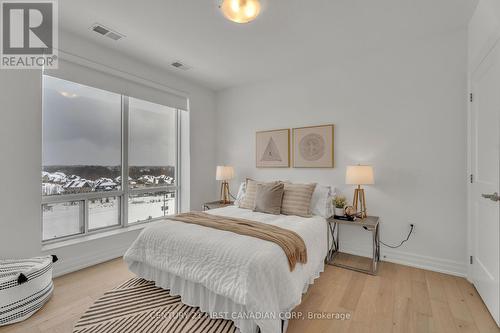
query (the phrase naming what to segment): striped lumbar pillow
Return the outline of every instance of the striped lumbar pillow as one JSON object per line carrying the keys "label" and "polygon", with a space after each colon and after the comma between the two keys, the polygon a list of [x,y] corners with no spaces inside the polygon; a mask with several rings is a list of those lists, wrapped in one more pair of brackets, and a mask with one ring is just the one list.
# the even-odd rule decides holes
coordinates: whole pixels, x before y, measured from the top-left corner
{"label": "striped lumbar pillow", "polygon": [[267,183],[263,182],[259,182],[251,179],[247,179],[246,182],[246,190],[245,195],[241,200],[239,203],[239,207],[242,208],[249,209],[253,210],[255,207],[255,203],[257,191],[257,186],[258,184],[267,185],[271,184],[275,184],[278,182],[271,182]]}
{"label": "striped lumbar pillow", "polygon": [[315,189],[316,185],[315,183],[311,184],[297,184],[285,183],[284,188],[284,193],[282,202],[281,213],[285,215],[295,215],[303,217],[311,217],[311,201],[313,193]]}

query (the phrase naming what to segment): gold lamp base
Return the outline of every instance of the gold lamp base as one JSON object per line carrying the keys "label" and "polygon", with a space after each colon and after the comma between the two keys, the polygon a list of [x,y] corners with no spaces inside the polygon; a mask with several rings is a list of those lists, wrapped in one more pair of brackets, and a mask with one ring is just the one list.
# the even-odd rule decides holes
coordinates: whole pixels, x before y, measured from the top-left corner
{"label": "gold lamp base", "polygon": [[230,203],[229,192],[229,183],[226,181],[222,181],[221,186],[220,195],[220,199],[221,197],[220,203],[224,204],[228,204]]}
{"label": "gold lamp base", "polygon": [[[364,188],[363,190],[359,184],[358,186],[354,191],[353,205],[354,209],[357,213],[357,215],[361,218],[366,218],[367,216],[366,202]],[[359,207],[359,211],[358,212],[358,207]],[[358,205],[359,202],[359,206]]]}

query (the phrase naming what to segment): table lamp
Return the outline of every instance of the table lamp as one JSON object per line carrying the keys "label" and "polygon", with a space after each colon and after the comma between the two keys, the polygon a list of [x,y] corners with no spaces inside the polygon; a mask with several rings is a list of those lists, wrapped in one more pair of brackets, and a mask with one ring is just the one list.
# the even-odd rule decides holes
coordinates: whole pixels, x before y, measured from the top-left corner
{"label": "table lamp", "polygon": [[230,203],[229,192],[229,185],[228,181],[232,179],[234,176],[234,171],[233,167],[229,166],[217,166],[216,173],[216,180],[221,181],[222,181],[221,186],[220,195],[221,199],[220,202],[224,204],[228,204]]}
{"label": "table lamp", "polygon": [[359,212],[361,218],[365,218],[367,215],[365,194],[363,188],[362,190],[361,185],[365,185],[374,184],[374,177],[373,170],[372,166],[366,165],[358,165],[354,166],[348,166],[346,170],[346,184],[353,185],[358,185],[354,192],[353,205],[355,211],[358,212],[358,202],[359,204]]}

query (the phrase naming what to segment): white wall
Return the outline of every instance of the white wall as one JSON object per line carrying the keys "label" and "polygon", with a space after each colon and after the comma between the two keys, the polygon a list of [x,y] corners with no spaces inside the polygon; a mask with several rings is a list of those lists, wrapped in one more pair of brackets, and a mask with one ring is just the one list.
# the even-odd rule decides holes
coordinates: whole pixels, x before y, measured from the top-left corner
{"label": "white wall", "polygon": [[[39,71],[11,70],[3,70],[0,74],[0,149],[1,155],[0,174],[4,175],[2,182],[3,191],[0,191],[0,258],[10,258],[32,256],[41,254],[41,190],[40,186],[41,168],[41,75]],[[94,44],[66,33],[60,33],[60,48],[65,51],[114,68],[148,79],[174,89],[188,92],[190,101],[190,159],[183,155],[183,161],[190,161],[190,181],[183,190],[189,197],[191,209],[200,209],[202,202],[213,198],[215,159],[215,94],[211,90],[167,72],[146,65],[135,59],[128,58],[115,51],[98,47]],[[138,234],[136,230],[131,232],[47,251],[47,253],[56,253],[61,259],[56,268],[56,273],[66,272],[105,260],[120,256]]]}
{"label": "white wall", "polygon": [[20,257],[34,255],[40,252],[41,231],[40,216],[41,212],[40,208],[41,133],[41,79],[39,71],[31,70],[18,71],[14,70],[1,70],[0,77],[0,174],[4,174],[0,196],[0,258],[11,257]]}
{"label": "white wall", "polygon": [[[354,54],[343,63],[324,64],[321,68],[302,68],[286,77],[225,90],[217,94],[217,163],[234,165],[239,182],[246,177],[261,179],[287,179],[299,182],[313,182],[336,185],[350,200],[353,188],[344,185],[345,166],[350,164],[361,163],[373,164],[377,184],[366,189],[369,214],[381,216],[381,239],[390,244],[398,243],[407,234],[410,222],[416,225],[415,233],[407,244],[397,250],[381,249],[387,260],[462,275],[466,272],[466,152],[467,32],[465,28],[447,34],[408,41],[393,47],[368,54]],[[335,123],[335,169],[255,169],[255,132],[260,130]],[[347,227],[342,230],[342,247],[349,252],[367,255],[371,249],[367,232]],[[232,191],[236,191],[238,181],[232,181]]]}

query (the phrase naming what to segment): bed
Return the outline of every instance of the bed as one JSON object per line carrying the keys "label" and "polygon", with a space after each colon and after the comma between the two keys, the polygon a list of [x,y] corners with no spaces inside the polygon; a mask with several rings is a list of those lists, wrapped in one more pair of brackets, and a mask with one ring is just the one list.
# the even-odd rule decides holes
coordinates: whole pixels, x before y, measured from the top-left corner
{"label": "bed", "polygon": [[159,222],[145,228],[124,256],[130,270],[141,277],[154,282],[158,286],[169,290],[172,295],[180,295],[183,303],[199,308],[213,317],[231,319],[242,333],[255,333],[259,328],[262,333],[278,333],[283,331],[283,320],[287,319],[287,313],[299,304],[303,294],[324,269],[324,259],[327,253],[327,223],[325,217],[315,216],[308,218],[287,215],[274,215],[255,212],[251,210],[230,206],[207,212],[211,214],[245,219],[274,225],[294,231],[303,238],[307,251],[307,264],[298,264],[291,272],[285,252],[275,243],[226,231],[171,220]]}

